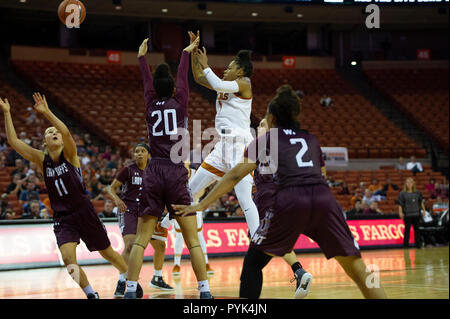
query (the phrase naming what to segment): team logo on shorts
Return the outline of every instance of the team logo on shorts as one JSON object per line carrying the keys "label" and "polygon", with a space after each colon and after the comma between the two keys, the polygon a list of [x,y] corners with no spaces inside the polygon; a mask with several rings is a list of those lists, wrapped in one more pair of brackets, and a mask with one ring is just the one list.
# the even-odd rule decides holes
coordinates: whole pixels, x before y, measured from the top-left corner
{"label": "team logo on shorts", "polygon": [[267,234],[269,230],[271,220],[274,215],[273,210],[271,209],[266,212],[265,216],[252,239],[252,242],[256,244],[256,245],[260,245],[264,239],[265,240],[267,238]]}

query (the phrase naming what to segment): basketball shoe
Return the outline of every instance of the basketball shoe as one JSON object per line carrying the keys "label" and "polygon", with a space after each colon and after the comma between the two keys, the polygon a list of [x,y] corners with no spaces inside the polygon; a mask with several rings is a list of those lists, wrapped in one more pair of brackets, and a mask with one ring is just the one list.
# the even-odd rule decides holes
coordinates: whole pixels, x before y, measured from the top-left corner
{"label": "basketball shoe", "polygon": [[180,266],[178,265],[174,265],[173,269],[172,270],[172,275],[175,276],[180,276]]}
{"label": "basketball shoe", "polygon": [[295,277],[296,278],[292,279],[297,281],[295,295],[294,293],[294,298],[300,299],[306,297],[309,291],[312,280],[312,275],[304,270],[302,267],[295,272]]}
{"label": "basketball shoe", "polygon": [[150,287],[167,291],[175,290],[171,286],[164,282],[163,278],[158,276],[153,276],[153,277],[150,283],[149,284]]}

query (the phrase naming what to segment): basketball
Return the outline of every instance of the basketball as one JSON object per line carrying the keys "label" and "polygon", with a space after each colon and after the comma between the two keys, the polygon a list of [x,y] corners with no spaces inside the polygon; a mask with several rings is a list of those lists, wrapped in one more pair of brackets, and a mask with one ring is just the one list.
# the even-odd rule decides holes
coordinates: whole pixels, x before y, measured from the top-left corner
{"label": "basketball", "polygon": [[[86,9],[84,5],[81,1],[77,0],[66,0],[62,1],[58,8],[58,16],[61,22],[65,25],[66,25],[66,20],[69,15],[71,15],[76,16],[73,8],[69,8],[66,7],[69,5],[75,5],[78,7],[79,13],[79,23],[81,24],[84,20],[86,16]],[[72,16],[72,22],[74,18]]]}

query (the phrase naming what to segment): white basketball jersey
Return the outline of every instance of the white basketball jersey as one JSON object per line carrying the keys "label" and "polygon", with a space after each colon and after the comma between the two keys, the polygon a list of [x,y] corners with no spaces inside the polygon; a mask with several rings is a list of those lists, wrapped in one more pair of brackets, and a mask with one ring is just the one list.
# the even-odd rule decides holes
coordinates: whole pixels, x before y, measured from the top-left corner
{"label": "white basketball jersey", "polygon": [[[250,118],[252,102],[252,98],[248,99],[242,98],[232,93],[217,92],[216,108],[215,127],[220,134],[223,129],[232,129],[230,130],[241,132],[240,134],[251,134],[250,129]],[[245,78],[249,81],[251,79]]]}

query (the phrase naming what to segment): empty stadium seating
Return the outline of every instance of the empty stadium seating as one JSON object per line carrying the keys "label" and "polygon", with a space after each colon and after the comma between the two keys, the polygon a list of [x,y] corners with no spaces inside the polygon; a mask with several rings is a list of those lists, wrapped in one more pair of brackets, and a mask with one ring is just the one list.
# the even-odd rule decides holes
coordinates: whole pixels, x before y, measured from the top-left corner
{"label": "empty stadium seating", "polygon": [[[289,83],[295,88],[306,93],[303,103],[303,111],[300,118],[302,127],[317,135],[322,146],[348,146],[350,158],[394,158],[400,156],[408,157],[412,155],[421,158],[426,157],[426,151],[390,122],[372,105],[354,90],[332,70],[312,70],[256,69],[252,78],[254,95],[253,112],[259,119],[265,114],[268,103],[279,86],[284,83]],[[15,61],[16,70],[31,80],[39,88],[46,92],[52,100],[64,109],[67,113],[86,125],[92,127],[95,132],[114,145],[124,147],[147,134],[145,125],[142,81],[138,66],[123,66]],[[189,105],[189,126],[192,133],[192,120],[201,120],[203,129],[207,127],[214,127],[215,110],[205,99],[191,90]],[[330,95],[335,103],[332,108],[322,108],[318,102],[323,94]],[[215,69],[218,75],[224,70]]]}
{"label": "empty stadium seating", "polygon": [[364,70],[370,81],[390,98],[394,105],[398,107],[410,120],[436,140],[443,149],[448,152],[449,148],[449,95],[448,68],[444,69],[384,69]]}

